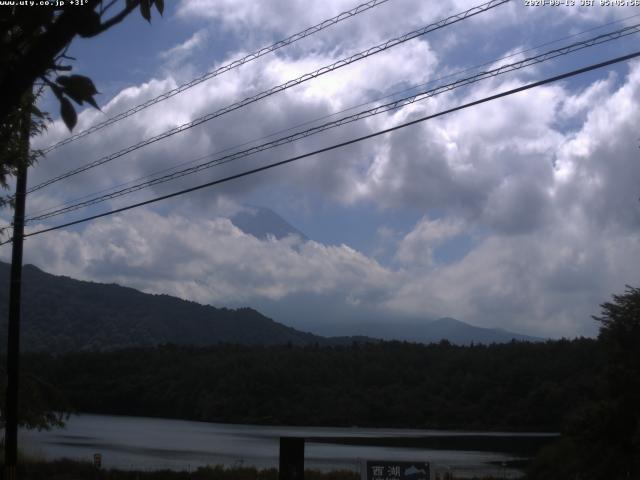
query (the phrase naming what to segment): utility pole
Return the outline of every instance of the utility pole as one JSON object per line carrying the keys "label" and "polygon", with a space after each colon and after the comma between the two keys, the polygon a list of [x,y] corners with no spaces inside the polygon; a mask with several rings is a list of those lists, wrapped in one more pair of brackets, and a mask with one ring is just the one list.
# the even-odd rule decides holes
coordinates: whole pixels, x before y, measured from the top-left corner
{"label": "utility pole", "polygon": [[10,278],[9,307],[7,347],[7,378],[5,416],[5,480],[16,480],[17,452],[18,406],[20,334],[21,291],[25,209],[27,174],[29,155],[29,143],[31,124],[31,109],[32,99],[30,95],[28,100],[25,104],[20,126],[21,146],[20,156],[17,169],[14,218],[13,222],[12,255]]}

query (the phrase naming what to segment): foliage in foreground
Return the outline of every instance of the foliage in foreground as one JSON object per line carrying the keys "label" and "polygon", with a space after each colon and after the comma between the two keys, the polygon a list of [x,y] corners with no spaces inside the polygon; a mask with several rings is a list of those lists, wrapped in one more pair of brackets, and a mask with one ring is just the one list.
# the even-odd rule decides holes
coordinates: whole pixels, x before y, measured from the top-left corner
{"label": "foliage in foreground", "polygon": [[[91,463],[65,459],[53,461],[32,461],[22,462],[19,466],[18,475],[21,480],[48,480],[52,479],[65,480],[182,480],[278,480],[278,473],[276,469],[268,469],[260,470],[250,467],[243,467],[225,468],[221,466],[215,466],[201,467],[192,472],[166,470],[148,471],[108,469],[96,469]],[[343,470],[328,472],[322,472],[311,470],[305,470],[305,480],[359,480],[360,476],[354,472]]]}
{"label": "foliage in foreground", "polygon": [[[168,470],[146,471],[107,469],[96,470],[91,463],[64,459],[48,462],[43,461],[22,463],[19,467],[19,478],[23,480],[142,480],[278,480],[278,471],[274,469],[266,469],[260,470],[250,467],[239,467],[227,468],[220,466],[201,467],[191,472],[183,471],[179,472]],[[322,472],[315,470],[305,470],[305,480],[360,480],[360,474],[349,470],[339,470],[327,472]],[[442,478],[435,476],[439,480],[455,480],[456,476],[446,475]],[[483,477],[475,480],[495,480],[495,477]]]}
{"label": "foliage in foreground", "polygon": [[613,301],[602,304],[602,316],[593,318],[601,323],[598,342],[604,354],[602,374],[599,378],[598,387],[582,404],[577,404],[574,413],[569,417],[564,437],[557,443],[544,449],[531,467],[530,478],[536,480],[563,480],[569,478],[578,478],[582,480],[616,480],[640,478],[640,288],[627,287],[625,294],[613,296]]}
{"label": "foliage in foreground", "polygon": [[[63,427],[69,415],[70,409],[65,397],[58,388],[36,372],[23,373],[20,380],[19,389],[20,411],[19,426],[30,429],[47,430],[54,428]],[[7,377],[4,365],[0,365],[0,411],[5,412],[6,394],[5,396]],[[0,428],[4,429],[5,421],[4,416],[0,414]]]}

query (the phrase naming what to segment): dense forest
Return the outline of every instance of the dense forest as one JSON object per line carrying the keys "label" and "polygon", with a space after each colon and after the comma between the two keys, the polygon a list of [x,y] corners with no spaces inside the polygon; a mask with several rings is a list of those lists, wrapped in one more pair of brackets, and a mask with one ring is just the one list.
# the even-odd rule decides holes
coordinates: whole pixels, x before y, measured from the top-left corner
{"label": "dense forest", "polygon": [[58,389],[70,408],[82,412],[163,417],[222,422],[297,425],[374,426],[559,431],[566,416],[583,398],[592,396],[601,354],[594,339],[537,343],[515,342],[497,345],[454,346],[445,341],[430,345],[390,342],[345,346],[255,346],[225,345],[201,348],[168,345],[154,348],[140,348],[100,353],[96,352],[74,353],[58,356],[31,354],[24,357],[23,368],[30,377],[43,379]]}
{"label": "dense forest", "polygon": [[221,422],[291,425],[324,425],[501,430],[559,431],[563,434],[542,450],[529,467],[527,478],[533,480],[621,480],[640,476],[640,289],[627,287],[627,291],[602,304],[599,338],[483,345],[456,346],[446,341],[428,345],[402,342],[354,342],[350,345],[295,345],[265,346],[230,344],[203,347],[168,345],[96,352],[54,353],[30,353],[22,356],[21,411],[23,423],[34,425],[56,424],[61,418],[50,412],[68,411],[151,416]]}

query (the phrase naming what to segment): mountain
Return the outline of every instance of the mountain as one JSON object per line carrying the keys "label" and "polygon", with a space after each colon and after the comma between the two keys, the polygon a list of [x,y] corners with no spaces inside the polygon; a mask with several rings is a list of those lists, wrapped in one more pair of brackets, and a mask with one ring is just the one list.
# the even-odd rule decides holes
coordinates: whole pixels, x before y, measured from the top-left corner
{"label": "mountain", "polygon": [[268,208],[251,206],[233,215],[230,219],[233,224],[245,233],[254,236],[259,239],[265,239],[270,236],[280,239],[292,235],[297,236],[304,240],[308,239],[305,235],[290,224],[275,212]]}
{"label": "mountain", "polygon": [[503,329],[487,328],[478,327],[452,318],[442,318],[427,323],[421,328],[417,328],[413,329],[414,338],[426,343],[435,342],[445,339],[452,343],[459,344],[482,343],[486,344],[495,343],[506,343],[512,340],[523,341],[544,341],[540,338],[514,333]]}
{"label": "mountain", "polygon": [[[352,335],[356,333],[386,340],[406,341],[424,343],[435,343],[445,340],[457,345],[468,345],[472,343],[490,344],[495,343],[506,343],[513,340],[535,342],[545,339],[520,334],[501,329],[480,327],[452,318],[441,318],[434,320],[426,319],[422,321],[403,319],[394,319],[388,322],[377,320],[365,323],[361,321],[348,325],[344,322],[340,324],[325,324],[319,333],[326,335]],[[310,324],[305,324],[304,328],[315,331]]]}
{"label": "mountain", "polygon": [[[293,329],[270,319],[250,308],[230,309],[208,306],[165,295],[148,294],[114,284],[104,284],[75,280],[68,277],[48,274],[32,265],[26,265],[23,270],[22,345],[25,350],[57,352],[112,349],[134,346],[148,346],[169,343],[201,346],[219,343],[236,343],[250,345],[351,343],[349,339],[329,339]],[[0,261],[0,348],[5,348],[9,281],[9,265]]]}
{"label": "mountain", "polygon": [[[22,348],[31,351],[64,352],[82,350],[104,350],[137,346],[149,346],[169,343],[183,345],[205,346],[220,343],[233,343],[248,345],[276,345],[291,344],[346,345],[356,342],[376,342],[380,339],[430,343],[445,339],[455,344],[484,343],[503,343],[513,340],[537,341],[542,340],[497,329],[480,328],[448,317],[433,321],[405,323],[397,321],[381,323],[351,325],[350,330],[325,331],[326,337],[304,332],[277,322],[250,308],[231,309],[208,306],[166,295],[147,294],[128,287],[76,280],[68,277],[51,275],[32,265],[26,265],[23,270]],[[9,278],[9,265],[0,261],[0,349],[5,349]],[[312,324],[306,328],[315,330]]]}
{"label": "mountain", "polygon": [[[260,310],[269,312],[272,316],[292,325],[299,325],[299,312],[303,310],[306,323],[302,328],[327,336],[336,335],[345,335],[347,339],[355,335],[366,335],[371,338],[429,343],[447,340],[452,343],[463,345],[472,343],[506,343],[514,339],[521,341],[540,341],[544,339],[524,335],[497,328],[482,328],[448,317],[432,320],[421,321],[383,318],[374,319],[380,312],[366,312],[367,319],[365,323],[358,318],[363,316],[359,312],[352,311],[347,314],[348,320],[335,321],[341,312],[331,312],[333,302],[311,296],[300,299],[289,297],[286,304],[271,304],[268,300],[259,305]],[[248,206],[230,218],[233,224],[247,234],[263,239],[272,236],[278,239],[291,235],[297,236],[304,240],[308,240],[307,236],[290,224],[275,212],[268,208],[256,206]],[[292,304],[296,304],[297,308],[291,308]],[[316,312],[315,316],[310,312]]]}

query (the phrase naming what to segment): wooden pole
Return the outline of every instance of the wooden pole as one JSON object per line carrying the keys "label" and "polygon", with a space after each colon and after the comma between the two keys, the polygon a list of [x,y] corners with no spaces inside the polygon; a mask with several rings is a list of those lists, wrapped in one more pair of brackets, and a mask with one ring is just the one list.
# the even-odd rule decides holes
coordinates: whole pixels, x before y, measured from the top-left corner
{"label": "wooden pole", "polygon": [[17,454],[18,404],[20,333],[21,294],[25,207],[31,119],[30,111],[31,100],[24,105],[25,112],[23,116],[20,134],[22,146],[21,157],[18,162],[16,181],[15,208],[14,212],[10,282],[7,351],[7,378],[5,416],[5,480],[16,480]]}
{"label": "wooden pole", "polygon": [[278,480],[304,480],[304,451],[305,439],[297,437],[280,437],[279,472]]}

